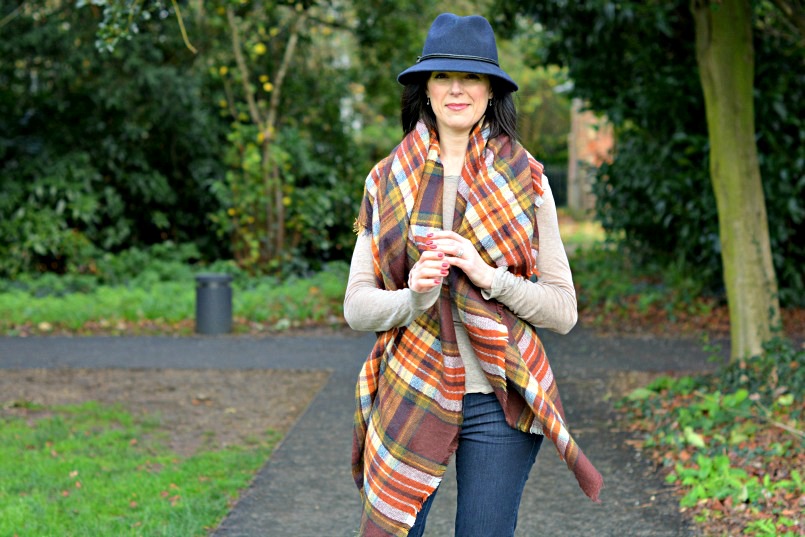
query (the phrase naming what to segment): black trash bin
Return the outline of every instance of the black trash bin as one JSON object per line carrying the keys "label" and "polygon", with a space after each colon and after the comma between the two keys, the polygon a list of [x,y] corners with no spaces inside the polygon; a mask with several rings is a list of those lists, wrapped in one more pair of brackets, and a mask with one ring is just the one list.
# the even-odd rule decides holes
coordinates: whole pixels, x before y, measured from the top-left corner
{"label": "black trash bin", "polygon": [[196,332],[200,334],[222,334],[231,332],[232,324],[232,291],[230,284],[232,278],[229,274],[209,273],[196,274]]}

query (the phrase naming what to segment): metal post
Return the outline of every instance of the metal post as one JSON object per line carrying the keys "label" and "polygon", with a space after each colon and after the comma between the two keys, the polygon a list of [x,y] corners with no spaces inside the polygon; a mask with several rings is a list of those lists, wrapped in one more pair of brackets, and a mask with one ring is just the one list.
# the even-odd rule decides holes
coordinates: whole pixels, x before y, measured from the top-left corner
{"label": "metal post", "polygon": [[196,332],[200,334],[221,334],[231,332],[232,324],[232,291],[230,285],[232,278],[229,274],[205,273],[196,275]]}

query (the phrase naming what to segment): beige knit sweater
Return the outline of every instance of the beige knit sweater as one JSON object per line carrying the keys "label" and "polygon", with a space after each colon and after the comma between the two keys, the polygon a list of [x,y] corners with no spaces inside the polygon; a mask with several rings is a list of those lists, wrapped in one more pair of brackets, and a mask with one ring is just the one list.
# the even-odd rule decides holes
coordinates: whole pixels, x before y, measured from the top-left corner
{"label": "beige knit sweater", "polygon": [[[519,317],[538,328],[543,328],[564,334],[570,331],[577,321],[577,302],[568,260],[560,235],[555,204],[547,177],[543,177],[543,204],[537,211],[539,246],[537,265],[540,276],[537,282],[515,276],[502,267],[496,269],[491,289],[483,290],[484,298],[498,300]],[[375,281],[370,236],[364,234],[357,238],[351,262],[349,278],[345,296],[344,313],[346,321],[354,330],[380,332],[396,327],[405,326],[435,303],[441,291],[438,286],[424,294],[405,289],[389,291],[379,289]],[[466,369],[465,393],[491,393],[492,389],[470,344],[467,333],[454,310],[457,344]],[[443,192],[443,226],[451,230],[459,176],[446,176]]]}

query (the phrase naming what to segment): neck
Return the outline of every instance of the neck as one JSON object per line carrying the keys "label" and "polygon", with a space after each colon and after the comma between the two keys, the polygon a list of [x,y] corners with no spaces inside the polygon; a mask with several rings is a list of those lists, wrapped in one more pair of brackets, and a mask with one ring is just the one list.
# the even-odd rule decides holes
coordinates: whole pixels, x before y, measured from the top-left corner
{"label": "neck", "polygon": [[459,175],[463,166],[467,147],[469,140],[469,132],[464,133],[446,132],[440,132],[439,140],[440,150],[440,157],[444,170],[445,175]]}

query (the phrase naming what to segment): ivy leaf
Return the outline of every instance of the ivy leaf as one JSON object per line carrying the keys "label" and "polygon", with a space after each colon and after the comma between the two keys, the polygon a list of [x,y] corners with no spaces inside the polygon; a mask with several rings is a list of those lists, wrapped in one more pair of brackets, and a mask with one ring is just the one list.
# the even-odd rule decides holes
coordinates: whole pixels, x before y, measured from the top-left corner
{"label": "ivy leaf", "polygon": [[776,401],[778,405],[783,406],[790,406],[794,403],[794,398],[793,394],[789,393],[790,394],[785,394],[778,397]]}
{"label": "ivy leaf", "polygon": [[638,401],[648,399],[657,393],[647,388],[640,388],[634,390],[626,397],[631,401]]}
{"label": "ivy leaf", "polygon": [[683,431],[685,441],[689,444],[695,447],[700,448],[705,448],[706,444],[704,438],[699,434],[694,431],[691,426],[686,426]]}
{"label": "ivy leaf", "polygon": [[741,431],[734,428],[730,433],[728,443],[731,445],[736,445],[749,439],[748,435]]}

